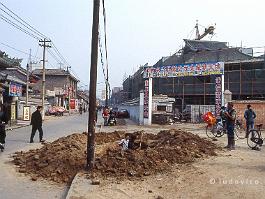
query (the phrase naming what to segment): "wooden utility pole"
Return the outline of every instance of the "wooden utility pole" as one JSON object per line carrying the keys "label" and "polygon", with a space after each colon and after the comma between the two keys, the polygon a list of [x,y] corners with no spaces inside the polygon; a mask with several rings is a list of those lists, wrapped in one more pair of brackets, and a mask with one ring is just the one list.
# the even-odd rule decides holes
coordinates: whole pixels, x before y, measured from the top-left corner
{"label": "wooden utility pole", "polygon": [[87,148],[87,169],[91,172],[94,166],[94,161],[95,139],[95,130],[96,108],[96,94],[97,76],[97,72],[98,50],[98,37],[99,31],[98,33],[99,27],[99,14],[100,0],[94,0],[93,15],[92,37],[91,48],[91,57],[90,76],[90,80],[89,101],[89,108],[88,127]]}
{"label": "wooden utility pole", "polygon": [[42,116],[44,120],[45,112],[44,106],[45,96],[45,74],[46,76],[45,72],[46,74],[45,64],[46,60],[45,59],[46,47],[49,48],[52,46],[46,43],[50,43],[52,41],[48,40],[47,41],[44,37],[44,40],[40,40],[39,42],[41,43],[39,45],[43,47],[43,61],[42,59],[43,63],[42,76]]}
{"label": "wooden utility pole", "polygon": [[29,93],[28,89],[29,91],[29,70],[31,63],[31,50],[30,48],[29,60],[27,66],[26,70],[27,69],[26,84],[26,106],[28,106],[28,100],[29,96],[28,91]]}

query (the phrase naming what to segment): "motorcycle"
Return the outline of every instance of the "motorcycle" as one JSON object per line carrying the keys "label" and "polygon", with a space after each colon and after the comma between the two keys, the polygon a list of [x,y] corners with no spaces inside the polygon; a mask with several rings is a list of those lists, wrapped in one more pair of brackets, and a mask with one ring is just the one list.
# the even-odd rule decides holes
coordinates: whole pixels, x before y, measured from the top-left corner
{"label": "motorcycle", "polygon": [[115,117],[110,117],[108,121],[108,125],[110,126],[114,126],[118,123],[117,122]]}

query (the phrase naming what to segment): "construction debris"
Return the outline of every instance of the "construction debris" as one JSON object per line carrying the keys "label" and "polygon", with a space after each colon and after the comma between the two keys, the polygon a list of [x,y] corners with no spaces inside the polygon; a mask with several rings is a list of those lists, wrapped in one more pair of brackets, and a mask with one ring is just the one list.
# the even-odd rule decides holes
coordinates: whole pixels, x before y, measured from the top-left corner
{"label": "construction debris", "polygon": [[[139,178],[162,172],[170,171],[172,165],[177,164],[191,163],[197,158],[208,156],[216,155],[215,151],[218,147],[210,141],[188,132],[177,130],[160,131],[157,135],[140,132],[133,133],[129,136],[134,137],[133,150],[130,149],[122,152],[120,147],[117,143],[125,136],[126,132],[121,131],[117,131],[110,133],[105,133],[101,132],[96,134],[96,158],[93,176],[106,178],[107,177],[113,177],[122,180],[128,178]],[[41,149],[30,150],[26,152],[16,152],[14,156],[14,164],[19,166],[18,172],[29,174],[34,181],[40,178],[54,181],[60,183],[70,183],[77,172],[84,170],[86,163],[86,153],[87,133],[81,134],[73,134],[69,136],[61,138],[51,143],[45,143]]]}

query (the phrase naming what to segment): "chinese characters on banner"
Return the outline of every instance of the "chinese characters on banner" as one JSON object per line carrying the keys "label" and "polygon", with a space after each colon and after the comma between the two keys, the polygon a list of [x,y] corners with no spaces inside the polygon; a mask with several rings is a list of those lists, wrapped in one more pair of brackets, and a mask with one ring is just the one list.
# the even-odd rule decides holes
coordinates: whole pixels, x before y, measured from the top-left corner
{"label": "chinese characters on banner", "polygon": [[171,77],[175,77],[196,76],[217,75],[225,74],[224,73],[224,62],[215,62],[211,63],[201,63],[183,64],[171,65],[167,66],[155,67],[146,68],[144,72],[144,78],[154,78],[158,77],[162,78]]}
{"label": "chinese characters on banner", "polygon": [[11,104],[11,120],[16,120],[16,105],[15,104]]}
{"label": "chinese characters on banner", "polygon": [[221,115],[220,114],[222,103],[222,77],[220,76],[216,76],[215,81],[216,85],[215,83],[215,115],[217,116]]}
{"label": "chinese characters on banner", "polygon": [[24,106],[23,109],[23,120],[25,121],[29,121],[30,119],[30,107],[28,106]]}
{"label": "chinese characters on banner", "polygon": [[22,85],[11,82],[9,86],[9,96],[13,96],[18,97],[22,96]]}
{"label": "chinese characters on banner", "polygon": [[149,114],[149,108],[148,110],[149,102],[149,80],[145,80],[144,95],[144,118],[148,118]]}

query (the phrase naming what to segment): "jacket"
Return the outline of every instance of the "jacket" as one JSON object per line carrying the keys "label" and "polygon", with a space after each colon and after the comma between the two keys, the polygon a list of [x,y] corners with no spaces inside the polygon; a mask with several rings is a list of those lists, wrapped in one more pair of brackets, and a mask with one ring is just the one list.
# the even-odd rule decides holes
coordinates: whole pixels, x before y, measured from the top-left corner
{"label": "jacket", "polygon": [[255,112],[251,109],[247,109],[244,114],[244,118],[246,119],[246,122],[253,122],[256,117],[256,116]]}
{"label": "jacket", "polygon": [[36,110],[32,115],[31,119],[31,123],[30,124],[35,127],[41,127],[42,125],[42,116],[40,112],[41,111]]}

